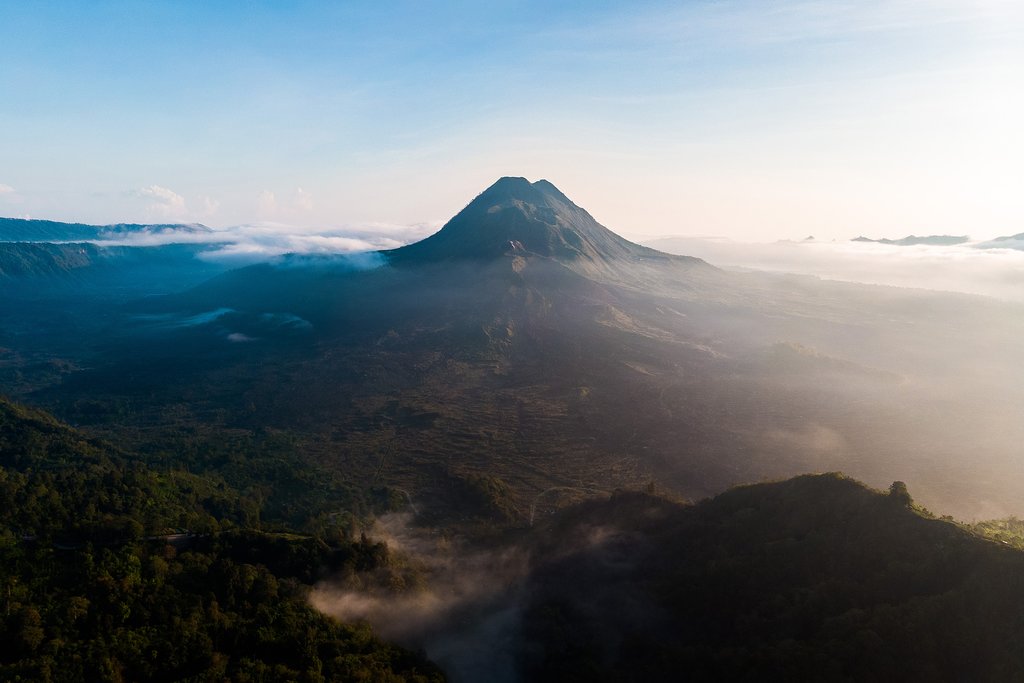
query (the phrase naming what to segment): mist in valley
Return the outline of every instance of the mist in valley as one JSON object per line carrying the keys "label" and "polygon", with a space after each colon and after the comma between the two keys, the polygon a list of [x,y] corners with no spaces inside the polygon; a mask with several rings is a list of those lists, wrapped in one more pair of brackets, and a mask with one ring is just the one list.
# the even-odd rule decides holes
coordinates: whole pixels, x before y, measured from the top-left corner
{"label": "mist in valley", "polygon": [[[0,366],[7,385],[100,436],[146,453],[168,453],[168,444],[183,444],[199,471],[252,487],[272,518],[319,529],[325,510],[348,504],[368,518],[376,507],[360,491],[394,497],[359,543],[385,542],[387,553],[360,571],[318,571],[307,604],[342,623],[368,623],[381,638],[427,655],[453,682],[558,680],[585,671],[638,671],[678,657],[697,670],[722,671],[718,647],[734,653],[726,623],[763,624],[801,608],[790,587],[838,571],[828,558],[857,551],[849,543],[824,553],[818,545],[881,534],[872,547],[904,547],[932,570],[960,560],[940,554],[960,546],[912,525],[946,515],[965,523],[1023,515],[1024,369],[1016,361],[1024,331],[1024,303],[992,286],[1013,284],[1021,251],[950,247],[790,244],[698,249],[683,259],[647,250],[614,236],[549,185],[504,178],[443,229],[443,238],[399,252],[260,253],[257,264],[220,263],[221,272],[197,285],[123,302],[103,288],[39,287],[31,299],[10,301]],[[885,555],[870,555],[848,586],[877,575],[854,603],[875,591],[886,606],[905,584]],[[31,325],[41,306],[70,306],[79,312],[55,328]],[[851,629],[886,629],[870,609],[845,621]],[[780,656],[773,644],[730,660],[763,662]],[[896,480],[912,493],[914,507],[885,490]],[[939,592],[975,590],[956,573]],[[495,222],[496,236],[476,233],[476,214]],[[790,480],[798,474],[840,472],[878,491],[835,475]],[[884,535],[907,527],[921,546]],[[800,590],[831,595],[829,578]],[[811,570],[790,574],[791,553]],[[761,636],[784,635],[787,616]],[[767,561],[763,582],[748,568]],[[202,249],[185,257],[209,263]],[[681,649],[681,637],[705,645]]]}
{"label": "mist in valley", "polygon": [[[806,301],[839,324],[814,329],[803,316],[771,316],[743,330],[743,338],[763,344],[739,366],[760,376],[766,391],[759,401],[741,408],[750,427],[744,448],[775,453],[768,462],[803,452],[805,465],[818,471],[842,470],[881,486],[887,477],[912,480],[921,497],[933,509],[969,519],[1019,514],[1024,457],[1021,448],[1024,375],[1016,360],[1019,340],[1024,338],[1024,309],[1021,305],[1024,252],[1013,249],[982,249],[979,242],[952,246],[900,246],[858,243],[782,242],[756,245],[695,238],[667,238],[654,245],[705,257],[726,268],[742,267],[755,291],[771,300],[776,313],[785,314],[794,291],[808,295]],[[785,411],[783,403],[816,396],[795,411]],[[763,271],[783,271],[808,275],[767,274]],[[839,281],[885,285],[864,287]],[[723,323],[710,319],[709,328]]]}
{"label": "mist in valley", "polygon": [[56,3],[0,4],[0,274],[0,680],[491,683],[718,681],[1024,681],[1024,145],[1024,3],[943,0],[581,3],[258,3]]}
{"label": "mist in valley", "polygon": [[491,681],[509,683],[521,680],[518,661],[522,644],[522,611],[524,603],[524,584],[529,573],[530,552],[514,542],[495,547],[469,543],[463,538],[454,539],[414,524],[413,513],[392,513],[379,518],[368,532],[371,537],[387,544],[393,564],[372,574],[350,578],[344,582],[328,578],[315,586],[309,598],[312,606],[345,622],[366,622],[387,638],[411,647],[424,649],[434,661],[440,662],[453,681]]}

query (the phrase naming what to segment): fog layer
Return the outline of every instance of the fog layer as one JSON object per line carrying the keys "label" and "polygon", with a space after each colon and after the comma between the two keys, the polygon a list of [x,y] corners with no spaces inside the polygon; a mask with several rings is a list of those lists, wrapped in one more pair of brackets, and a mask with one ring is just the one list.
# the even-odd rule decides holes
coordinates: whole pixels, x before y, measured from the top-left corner
{"label": "fog layer", "polygon": [[770,243],[748,243],[732,241],[725,238],[674,236],[646,241],[648,246],[671,253],[697,256],[721,267],[746,268],[813,275],[827,279],[978,294],[1024,302],[1024,251],[1012,247],[1020,242],[974,242],[945,246],[923,245],[903,246],[864,242],[781,241]]}

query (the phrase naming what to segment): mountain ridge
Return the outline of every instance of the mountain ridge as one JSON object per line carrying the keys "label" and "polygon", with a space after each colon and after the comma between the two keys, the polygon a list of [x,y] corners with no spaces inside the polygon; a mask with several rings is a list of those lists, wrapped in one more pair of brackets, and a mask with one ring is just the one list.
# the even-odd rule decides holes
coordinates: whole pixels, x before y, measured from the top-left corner
{"label": "mountain ridge", "polygon": [[850,240],[851,242],[870,243],[874,243],[897,246],[918,246],[922,245],[933,246],[953,246],[963,244],[970,240],[969,236],[965,235],[910,235],[899,239],[883,238],[874,239],[863,236],[859,236]]}
{"label": "mountain ridge", "polygon": [[976,248],[987,249],[1009,249],[1024,250],[1024,232],[1018,234],[1001,236],[985,242],[978,244]]}
{"label": "mountain ridge", "polygon": [[125,223],[97,225],[46,220],[0,217],[0,242],[76,242],[92,240],[108,240],[132,234],[149,234],[155,232],[162,233],[170,231],[192,233],[212,233],[213,229],[201,224],[147,224]]}

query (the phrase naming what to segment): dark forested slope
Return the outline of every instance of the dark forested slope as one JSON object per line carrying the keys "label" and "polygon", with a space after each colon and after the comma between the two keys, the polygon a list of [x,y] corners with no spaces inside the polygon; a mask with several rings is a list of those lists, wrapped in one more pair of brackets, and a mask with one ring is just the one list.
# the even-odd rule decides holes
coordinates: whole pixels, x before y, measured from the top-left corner
{"label": "dark forested slope", "polygon": [[174,470],[156,470],[102,442],[89,439],[44,414],[0,400],[0,680],[65,681],[327,681],[358,680],[388,682],[444,680],[438,669],[420,656],[378,641],[366,627],[347,627],[311,609],[306,602],[307,586],[325,571],[340,575],[382,567],[389,562],[386,547],[365,540],[330,539],[243,529],[238,526],[259,513],[222,482]]}
{"label": "dark forested slope", "polygon": [[1024,555],[1020,551],[981,538],[952,522],[933,519],[915,508],[905,488],[898,481],[887,496],[839,475],[822,475],[738,488],[692,507],[641,494],[622,494],[607,502],[586,504],[555,520],[542,531],[540,556],[553,558],[539,564],[530,580],[523,653],[527,681],[822,680],[1008,681],[1024,679]]}

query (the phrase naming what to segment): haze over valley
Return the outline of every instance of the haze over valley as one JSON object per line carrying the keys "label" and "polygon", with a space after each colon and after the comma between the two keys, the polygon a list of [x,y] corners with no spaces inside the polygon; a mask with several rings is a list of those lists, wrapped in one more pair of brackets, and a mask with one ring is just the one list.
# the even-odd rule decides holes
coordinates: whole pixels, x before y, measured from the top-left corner
{"label": "haze over valley", "polygon": [[[629,243],[601,226],[548,182],[505,177],[484,192],[430,239],[392,251],[346,255],[296,254],[236,270],[196,249],[191,237],[208,231],[164,229],[163,238],[184,235],[184,245],[99,247],[82,267],[52,256],[68,270],[11,271],[11,283],[30,282],[33,300],[50,291],[84,313],[73,334],[38,327],[19,338],[15,321],[30,315],[10,300],[5,373],[26,385],[21,393],[81,424],[157,427],[168,404],[186,407],[191,414],[218,413],[217,426],[292,430],[336,468],[380,478],[379,453],[387,450],[397,485],[438,496],[438,473],[424,474],[444,462],[444,477],[498,477],[509,487],[510,501],[521,509],[540,491],[581,481],[598,490],[654,482],[695,500],[733,485],[813,471],[842,470],[879,487],[896,478],[908,481],[924,504],[966,519],[1019,514],[1016,411],[1021,408],[1020,371],[1013,362],[1021,329],[1018,304],[983,297],[858,285],[799,277],[724,270],[692,257],[674,257]],[[133,292],[144,293],[143,271],[155,297],[109,302],[100,283],[131,277]],[[179,282],[162,282],[156,259],[179,265]],[[70,372],[55,374],[53,361],[32,365],[49,352]],[[970,453],[972,475],[965,474],[964,453]]]}
{"label": "haze over valley", "polygon": [[420,3],[17,3],[0,3],[0,327],[0,680],[57,682],[517,683],[555,681],[1024,681],[1024,342],[1023,10],[1011,1],[772,2]]}
{"label": "haze over valley", "polygon": [[[48,408],[79,427],[140,454],[156,466],[176,468],[184,453],[190,469],[256,495],[262,519],[315,529],[368,504],[404,510],[408,540],[392,548],[427,573],[430,594],[374,594],[364,580],[340,590],[327,578],[312,604],[349,621],[368,618],[383,634],[428,651],[461,680],[498,679],[546,665],[515,653],[488,650],[532,627],[531,609],[518,605],[547,553],[516,544],[505,550],[460,549],[462,556],[435,559],[428,528],[454,528],[471,538],[502,528],[529,528],[565,506],[625,489],[651,489],[697,501],[739,484],[840,470],[879,489],[899,478],[927,508],[968,520],[1020,515],[1021,370],[1014,362],[1024,323],[1019,303],[978,296],[837,282],[797,275],[725,270],[692,256],[675,256],[631,243],[602,226],[549,182],[504,177],[485,190],[433,236],[393,250],[347,254],[295,253],[238,268],[208,255],[210,232],[198,226],[132,227],[123,234],[160,237],[161,244],[70,243],[61,238],[84,228],[50,223],[47,241],[5,243],[7,296],[3,302],[2,378],[10,395]],[[465,633],[453,616],[467,612],[496,629]],[[430,605],[414,625],[392,615],[410,614],[408,602]]]}
{"label": "haze over valley", "polygon": [[676,236],[646,240],[644,244],[670,252],[696,255],[723,267],[807,274],[825,279],[975,294],[1017,302],[1022,300],[1024,284],[1021,279],[1024,263],[1023,240],[1017,235],[984,240],[952,236],[956,241],[951,243],[942,236],[872,240],[862,238],[819,240],[811,236],[801,239],[784,239],[771,242],[742,242],[719,237]]}

